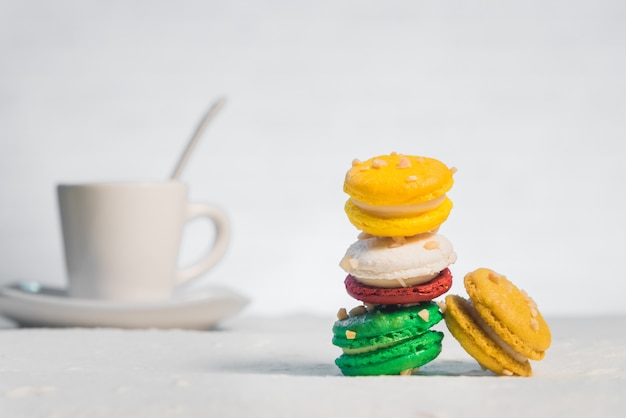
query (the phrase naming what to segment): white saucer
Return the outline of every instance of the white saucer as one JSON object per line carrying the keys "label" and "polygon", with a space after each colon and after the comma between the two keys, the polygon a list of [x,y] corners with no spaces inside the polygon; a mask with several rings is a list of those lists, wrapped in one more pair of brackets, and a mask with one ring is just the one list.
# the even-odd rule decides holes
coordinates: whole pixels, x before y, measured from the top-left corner
{"label": "white saucer", "polygon": [[250,301],[246,298],[226,288],[204,288],[177,294],[169,301],[142,303],[116,302],[69,298],[64,289],[45,287],[30,283],[18,283],[0,288],[0,314],[22,326],[55,327],[104,327],[127,328],[189,329],[204,330],[214,327],[219,321],[240,311]]}

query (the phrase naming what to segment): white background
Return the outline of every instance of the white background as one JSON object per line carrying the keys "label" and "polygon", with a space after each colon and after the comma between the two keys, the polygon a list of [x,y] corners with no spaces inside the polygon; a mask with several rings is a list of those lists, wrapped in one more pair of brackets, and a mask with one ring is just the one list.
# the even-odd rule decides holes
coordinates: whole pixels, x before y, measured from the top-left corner
{"label": "white background", "polygon": [[[0,283],[29,278],[58,286],[66,283],[55,193],[57,182],[166,179],[199,120],[214,99],[225,94],[229,103],[203,138],[183,175],[192,200],[214,202],[229,212],[234,234],[227,257],[199,283],[228,285],[253,299],[247,313],[272,315],[295,312],[334,314],[338,307],[357,305],[343,290],[344,273],[337,264],[358,233],[343,214],[343,177],[354,157],[364,159],[390,151],[435,157],[458,169],[450,196],[456,206],[440,231],[454,243],[458,254],[453,292],[463,294],[462,277],[466,272],[485,265],[504,274],[534,297],[545,315],[625,314],[626,282],[623,267],[626,206],[622,183],[626,176],[626,5],[621,1],[354,1],[332,0],[302,1],[16,1],[0,0]],[[203,237],[212,230],[202,222],[187,228],[180,263],[190,263],[203,249]]]}

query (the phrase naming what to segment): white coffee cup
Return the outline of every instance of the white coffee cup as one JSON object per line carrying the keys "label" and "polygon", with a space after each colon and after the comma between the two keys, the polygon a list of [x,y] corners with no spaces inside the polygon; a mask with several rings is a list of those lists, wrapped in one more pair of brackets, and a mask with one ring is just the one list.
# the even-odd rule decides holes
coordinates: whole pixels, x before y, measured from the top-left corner
{"label": "white coffee cup", "polygon": [[[169,299],[175,287],[201,275],[209,269],[224,255],[229,239],[229,223],[224,213],[216,207],[206,204],[188,202],[186,185],[176,181],[160,182],[138,182],[71,184],[61,184],[57,188],[68,280],[68,292],[71,297],[120,301],[156,301]],[[207,218],[216,226],[213,241],[207,254],[192,266],[178,270],[178,259],[184,223],[197,218]]]}

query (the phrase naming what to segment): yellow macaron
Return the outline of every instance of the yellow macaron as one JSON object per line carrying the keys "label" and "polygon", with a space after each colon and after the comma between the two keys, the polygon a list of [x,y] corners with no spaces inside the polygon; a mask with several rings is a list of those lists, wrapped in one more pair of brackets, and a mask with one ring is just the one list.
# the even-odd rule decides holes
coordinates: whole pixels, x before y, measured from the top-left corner
{"label": "yellow macaron", "polygon": [[350,197],[345,206],[345,210],[351,223],[363,232],[378,236],[411,236],[435,230],[446,220],[452,208],[452,203],[446,194],[452,188],[454,169],[449,168],[442,162],[432,158],[392,153],[371,158],[365,161],[354,160],[351,168],[345,176],[344,190]]}
{"label": "yellow macaron", "polygon": [[486,268],[481,268],[466,275],[464,281],[470,300],[454,295],[446,296],[446,309],[444,317],[449,330],[468,353],[484,367],[499,375],[508,375],[531,376],[532,369],[528,360],[542,360],[551,343],[551,335],[549,327],[539,311],[534,301],[524,292],[520,290],[504,276]]}

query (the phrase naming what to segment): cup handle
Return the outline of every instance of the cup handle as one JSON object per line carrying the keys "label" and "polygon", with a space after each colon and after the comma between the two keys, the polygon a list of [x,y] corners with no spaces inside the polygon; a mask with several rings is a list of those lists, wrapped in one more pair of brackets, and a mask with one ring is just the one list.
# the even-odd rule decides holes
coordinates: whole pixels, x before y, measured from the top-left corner
{"label": "cup handle", "polygon": [[176,285],[180,285],[200,275],[208,270],[215,264],[216,264],[225,253],[230,236],[230,229],[228,219],[224,212],[217,208],[208,204],[196,203],[191,203],[187,205],[186,223],[194,219],[203,217],[212,221],[215,226],[215,238],[212,246],[207,254],[194,264],[188,267],[181,269],[176,272],[175,281]]}

